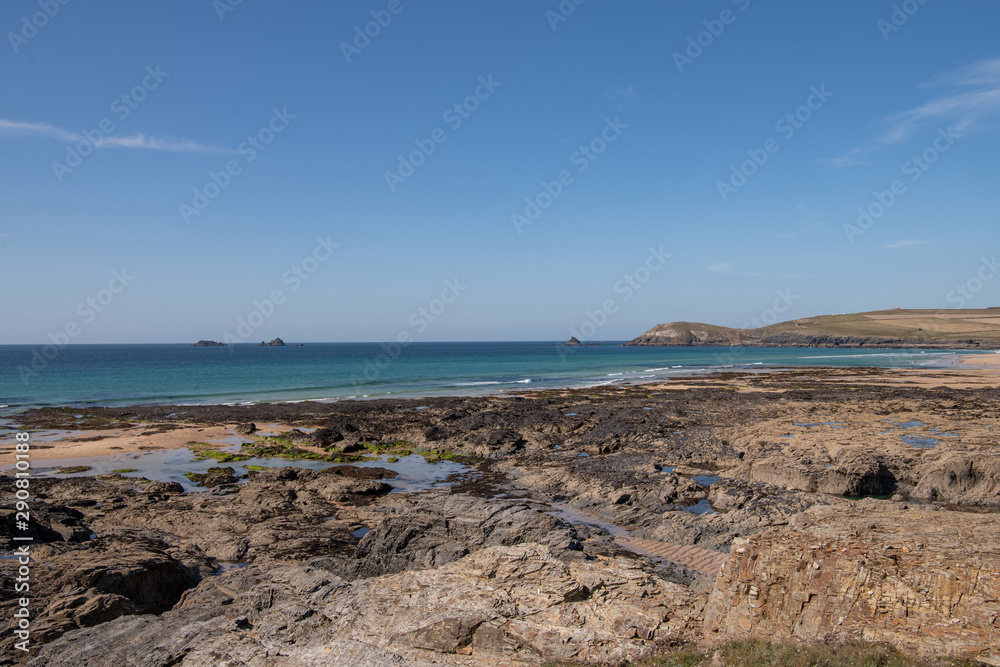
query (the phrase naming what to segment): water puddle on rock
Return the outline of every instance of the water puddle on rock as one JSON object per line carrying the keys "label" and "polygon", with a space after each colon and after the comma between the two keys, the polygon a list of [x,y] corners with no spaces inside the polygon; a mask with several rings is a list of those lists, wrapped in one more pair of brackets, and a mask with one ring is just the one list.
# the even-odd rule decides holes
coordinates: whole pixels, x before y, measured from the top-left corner
{"label": "water puddle on rock", "polygon": [[899,438],[908,444],[919,449],[932,449],[940,445],[942,441],[929,437],[922,437],[906,435],[903,435]]}
{"label": "water puddle on rock", "polygon": [[615,538],[626,538],[631,537],[631,533],[627,530],[614,524],[585,513],[569,504],[559,503],[551,503],[546,513],[553,514],[571,523],[581,524],[602,529]]}
{"label": "water puddle on rock", "polygon": [[[211,459],[194,461],[196,454],[187,448],[144,452],[125,452],[99,457],[55,459],[40,461],[32,467],[33,474],[40,477],[66,478],[113,474],[117,471],[128,470],[122,477],[144,478],[155,481],[180,483],[186,492],[205,491],[204,487],[196,485],[186,477],[186,472],[206,474],[210,467],[233,467],[236,476],[247,475],[251,467],[268,468],[293,467],[319,471],[339,465],[385,468],[397,472],[397,477],[385,481],[393,487],[393,492],[414,492],[427,490],[450,484],[456,477],[476,473],[475,469],[453,461],[427,462],[422,456],[414,454],[389,462],[390,455],[383,455],[372,461],[339,464],[323,461],[301,459],[289,460],[271,457],[256,457],[240,461],[222,462]],[[220,450],[236,454],[243,437],[233,436],[234,447]],[[84,467],[80,472],[61,474],[57,471]],[[6,471],[12,468],[11,464],[3,467]]]}
{"label": "water puddle on rock", "polygon": [[907,429],[911,428],[915,428],[927,425],[924,422],[916,420],[906,421],[895,421],[891,419],[885,419],[884,421],[888,422],[894,426]]}
{"label": "water puddle on rock", "polygon": [[707,499],[702,499],[693,505],[682,507],[682,511],[692,513],[697,515],[714,514],[718,514],[717,510],[714,510]]}

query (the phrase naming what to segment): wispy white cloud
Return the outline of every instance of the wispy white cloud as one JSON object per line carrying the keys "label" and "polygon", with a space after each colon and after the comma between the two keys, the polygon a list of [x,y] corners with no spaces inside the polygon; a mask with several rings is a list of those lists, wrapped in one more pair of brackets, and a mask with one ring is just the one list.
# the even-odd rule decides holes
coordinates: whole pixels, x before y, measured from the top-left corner
{"label": "wispy white cloud", "polygon": [[635,86],[631,84],[628,85],[614,88],[608,91],[607,95],[609,99],[613,101],[622,98],[630,98],[634,96],[635,92]]}
{"label": "wispy white cloud", "polygon": [[825,223],[821,212],[813,211],[811,207],[803,204],[798,204],[795,208],[796,212],[801,220],[796,228],[783,232],[772,234],[771,238],[786,240],[794,239],[808,234],[823,227]]}
{"label": "wispy white cloud", "polygon": [[634,83],[609,89],[606,93],[607,99],[612,102],[617,102],[616,109],[620,111],[625,110],[641,100],[637,93]]}
{"label": "wispy white cloud", "polygon": [[920,106],[892,114],[880,121],[884,129],[866,145],[854,148],[840,156],[819,160],[835,168],[842,168],[866,163],[865,155],[886,146],[902,143],[920,131],[932,125],[948,125],[958,134],[977,128],[1000,114],[1000,58],[979,61],[937,76],[920,87],[941,90],[939,94]]}
{"label": "wispy white cloud", "polygon": [[822,158],[819,162],[827,164],[835,168],[842,168],[859,165],[868,163],[863,156],[866,151],[861,148],[854,148],[843,155],[832,158]]}
{"label": "wispy white cloud", "polygon": [[886,244],[882,247],[889,248],[899,248],[908,246],[921,245],[925,245],[931,242],[924,240],[900,240],[902,241],[897,241]]}
{"label": "wispy white cloud", "polygon": [[793,280],[800,280],[804,278],[804,276],[800,274],[791,274],[775,272],[754,272],[742,274],[744,277],[770,279]]}
{"label": "wispy white cloud", "polygon": [[45,123],[34,123],[0,119],[0,139],[6,139],[30,136],[46,138],[66,143],[77,143],[83,141],[89,143],[95,148],[127,148],[179,152],[198,152],[203,153],[232,152],[228,149],[206,145],[191,141],[179,141],[138,133],[127,136],[105,136],[93,142],[81,134],[73,132]]}
{"label": "wispy white cloud", "polygon": [[736,266],[729,262],[724,261],[714,264],[710,265],[706,267],[709,271],[718,272],[729,272]]}

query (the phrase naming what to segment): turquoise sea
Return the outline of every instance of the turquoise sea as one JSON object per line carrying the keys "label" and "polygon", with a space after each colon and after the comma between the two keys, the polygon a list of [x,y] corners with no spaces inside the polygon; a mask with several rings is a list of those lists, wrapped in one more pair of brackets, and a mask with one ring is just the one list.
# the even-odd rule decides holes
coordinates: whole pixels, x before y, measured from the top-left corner
{"label": "turquoise sea", "polygon": [[73,345],[62,348],[34,346],[0,346],[0,417],[38,406],[125,405],[143,403],[184,404],[238,403],[474,394],[650,381],[733,368],[757,369],[818,366],[949,367],[969,351],[670,347],[623,347],[615,341],[594,347],[567,348],[547,342],[471,342],[463,343],[414,343],[404,346],[370,343],[307,343],[303,346],[263,347],[248,344],[229,347],[193,347],[183,344]]}

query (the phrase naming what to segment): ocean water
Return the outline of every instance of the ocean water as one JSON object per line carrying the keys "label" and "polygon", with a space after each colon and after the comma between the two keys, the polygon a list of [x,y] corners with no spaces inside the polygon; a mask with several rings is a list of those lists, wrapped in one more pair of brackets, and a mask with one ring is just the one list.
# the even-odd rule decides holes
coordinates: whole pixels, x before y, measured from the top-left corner
{"label": "ocean water", "polygon": [[789,348],[623,347],[616,342],[570,349],[547,342],[470,342],[466,343],[414,343],[404,346],[368,343],[308,343],[303,346],[263,347],[247,344],[228,347],[193,347],[183,344],[69,345],[47,360],[40,346],[0,346],[0,417],[34,406],[125,405],[143,403],[178,404],[243,403],[357,398],[462,395],[650,381],[735,368],[759,369],[818,366],[951,367],[963,351],[797,349]]}

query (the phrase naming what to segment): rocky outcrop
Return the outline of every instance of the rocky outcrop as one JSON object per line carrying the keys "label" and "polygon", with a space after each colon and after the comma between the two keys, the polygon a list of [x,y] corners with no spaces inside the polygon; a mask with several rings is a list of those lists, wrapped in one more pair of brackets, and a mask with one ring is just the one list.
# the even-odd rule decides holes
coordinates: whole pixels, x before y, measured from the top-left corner
{"label": "rocky outcrop", "polygon": [[[247,570],[216,577],[186,595],[178,606],[158,618],[147,616],[117,619],[96,628],[75,631],[43,647],[31,666],[93,667],[242,664],[257,664],[263,655],[281,656],[279,665],[423,665],[429,663],[459,665],[536,664],[545,660],[598,660],[618,662],[648,654],[655,645],[688,640],[696,630],[696,599],[687,588],[668,583],[624,559],[563,562],[541,545],[486,548],[442,567],[349,582],[309,564]],[[346,655],[351,662],[336,661]]]}
{"label": "rocky outcrop", "polygon": [[956,453],[944,452],[935,460],[928,460],[918,471],[920,480],[910,496],[914,498],[946,502],[959,505],[975,505],[996,506],[1000,505],[1000,455]]}
{"label": "rocky outcrop", "polygon": [[275,338],[268,342],[263,341],[257,345],[259,346],[284,346],[286,345],[281,338]]}
{"label": "rocky outcrop", "polygon": [[960,340],[928,337],[853,336],[839,335],[805,334],[784,331],[770,332],[765,329],[733,329],[697,323],[676,322],[659,325],[622,345],[627,346],[722,346],[757,347],[850,348],[957,349],[1000,349],[1000,340],[972,338]]}
{"label": "rocky outcrop", "polygon": [[[157,614],[169,610],[181,597],[182,593],[216,572],[218,566],[196,548],[171,546],[159,540],[147,538],[135,532],[123,531],[98,538],[83,545],[56,543],[34,546],[31,551],[36,570],[44,567],[44,574],[31,583],[33,600],[45,601],[45,605],[35,613],[31,627],[33,643],[47,642],[73,629],[98,625],[124,615]],[[0,646],[8,656],[13,652],[13,633],[8,629],[4,633]],[[12,581],[5,582],[5,590],[13,591]]]}
{"label": "rocky outcrop", "polygon": [[575,336],[571,336],[571,338],[563,345],[567,346],[581,346],[582,344]]}
{"label": "rocky outcrop", "polygon": [[749,481],[812,493],[853,496],[872,495],[890,495],[899,489],[899,483],[892,471],[879,456],[865,451],[849,451],[827,463],[807,463],[795,460],[791,457],[778,455],[759,459],[733,470],[729,473],[740,475],[743,469]]}
{"label": "rocky outcrop", "polygon": [[196,347],[215,347],[226,346],[225,344],[220,342],[209,340],[201,340],[189,346]]}
{"label": "rocky outcrop", "polygon": [[250,436],[257,432],[257,426],[252,422],[248,422],[246,423],[238,424],[235,428],[236,432],[241,435]]}
{"label": "rocky outcrop", "polygon": [[733,542],[730,559],[715,583],[705,611],[705,635],[714,640],[750,637],[809,641],[848,638],[888,642],[920,657],[967,656],[991,665],[1000,665],[1000,542],[995,516],[947,511],[929,511],[886,507],[887,503],[870,500],[855,503],[850,509],[813,508],[796,517],[788,528],[770,531]]}
{"label": "rocky outcrop", "polygon": [[[186,493],[179,484],[124,476],[32,478],[32,516],[40,627],[46,629],[37,664],[192,665],[515,665],[567,659],[609,663],[636,657],[678,639],[701,637],[700,611],[714,586],[711,638],[738,636],[742,631],[810,640],[836,636],[881,638],[926,655],[997,643],[995,554],[998,463],[996,429],[1000,388],[926,389],[895,381],[910,378],[884,369],[831,369],[760,373],[735,372],[665,384],[528,392],[518,396],[485,396],[232,406],[147,406],[34,410],[19,417],[23,430],[241,426],[237,432],[256,440],[254,423],[282,433],[295,444],[274,444],[273,453],[343,456],[344,464],[319,471],[288,467],[277,459],[262,471],[231,460],[205,480],[212,488]],[[404,459],[403,450],[459,462],[463,471],[427,491],[391,494],[392,484],[413,489],[413,471],[426,472],[424,462]],[[0,474],[0,547],[11,547],[15,479]],[[0,559],[0,606],[10,607],[16,561]],[[396,455],[400,461],[350,466],[349,450]],[[714,574],[736,540],[737,549],[717,586]],[[845,496],[893,493],[893,499],[858,501]],[[0,637],[10,637],[10,613],[0,617]],[[162,599],[147,599],[137,592],[152,587]]]}
{"label": "rocky outcrop", "polygon": [[[990,311],[963,309],[941,310],[910,310],[896,309],[891,311],[877,311],[846,315],[809,317],[752,328],[734,328],[682,321],[659,324],[623,345],[634,346],[699,346],[893,348],[1000,349],[1000,328],[989,320]],[[771,315],[776,319],[777,313],[772,310]]]}
{"label": "rocky outcrop", "polygon": [[416,502],[404,503],[394,509],[394,516],[388,517],[362,538],[355,552],[350,574],[357,577],[379,576],[410,569],[439,567],[487,546],[501,545],[508,546],[528,542],[549,546],[557,557],[567,557],[573,551],[577,557],[582,557],[579,536],[570,524],[519,503],[492,503],[482,499],[463,496],[435,495],[421,498]]}

